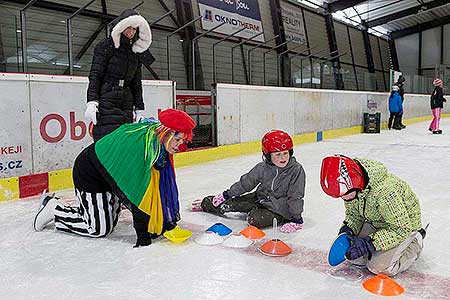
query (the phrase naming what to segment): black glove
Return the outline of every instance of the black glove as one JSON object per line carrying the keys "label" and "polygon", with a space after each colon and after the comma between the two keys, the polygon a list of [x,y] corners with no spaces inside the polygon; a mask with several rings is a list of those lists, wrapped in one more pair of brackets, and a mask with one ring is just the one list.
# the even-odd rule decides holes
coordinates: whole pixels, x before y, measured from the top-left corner
{"label": "black glove", "polygon": [[344,225],[340,228],[339,233],[340,234],[345,233],[351,236],[354,236],[355,235],[352,229],[348,226],[347,227],[347,222],[344,222]]}
{"label": "black glove", "polygon": [[177,225],[176,222],[171,222],[166,224],[165,225],[165,231],[169,231],[174,229]]}
{"label": "black glove", "polygon": [[367,253],[368,253],[368,257],[370,261],[372,255],[375,251],[375,248],[372,241],[370,237],[363,237],[365,238],[350,236],[351,245],[349,249],[347,251],[345,255],[347,259],[352,260],[354,260],[365,255]]}
{"label": "black glove", "polygon": [[151,234],[147,232],[147,233],[138,235],[136,243],[133,248],[138,248],[138,247],[151,245],[152,241],[151,240]]}
{"label": "black glove", "polygon": [[135,246],[133,247],[136,248],[142,246],[147,246],[151,244],[151,240],[152,236],[148,231],[148,225],[150,218],[148,215],[135,206],[136,205],[131,204],[131,210],[133,217],[133,225],[136,232],[137,237],[137,241]]}

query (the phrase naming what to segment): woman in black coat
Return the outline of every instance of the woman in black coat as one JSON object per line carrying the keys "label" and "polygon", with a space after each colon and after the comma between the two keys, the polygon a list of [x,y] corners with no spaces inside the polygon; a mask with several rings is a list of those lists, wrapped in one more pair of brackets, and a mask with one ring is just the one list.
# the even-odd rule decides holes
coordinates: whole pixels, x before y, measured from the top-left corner
{"label": "woman in black coat", "polygon": [[105,39],[95,47],[93,59],[89,77],[89,84],[87,92],[87,106],[85,117],[88,124],[93,123],[93,137],[95,142],[125,123],[130,123],[142,117],[144,109],[141,80],[142,76],[141,68],[144,58],[149,56],[148,49],[152,41],[152,36],[148,22],[134,10],[130,9],[124,11],[113,23],[111,36]]}

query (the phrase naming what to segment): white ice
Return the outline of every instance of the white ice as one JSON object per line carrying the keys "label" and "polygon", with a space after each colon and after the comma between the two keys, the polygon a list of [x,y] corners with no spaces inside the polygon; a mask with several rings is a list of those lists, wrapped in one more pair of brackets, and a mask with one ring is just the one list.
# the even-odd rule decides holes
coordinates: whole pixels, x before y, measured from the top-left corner
{"label": "white ice", "polygon": [[[421,257],[410,270],[393,278],[405,288],[405,294],[392,299],[448,299],[450,292],[449,218],[450,214],[450,141],[449,137],[450,119],[444,119],[441,124],[445,134],[435,136],[428,131],[428,122],[414,124],[401,131],[384,131],[380,134],[364,134],[296,146],[295,155],[304,167],[307,174],[304,220],[305,228],[294,234],[282,234],[268,229],[268,237],[278,236],[292,247],[293,253],[286,257],[270,257],[260,254],[255,245],[245,249],[228,248],[222,245],[204,246],[194,243],[195,238],[213,223],[222,222],[237,232],[246,227],[246,222],[238,216],[223,218],[200,212],[189,212],[186,207],[195,199],[220,192],[227,188],[261,159],[260,154],[238,157],[177,169],[182,218],[181,227],[192,230],[195,234],[183,244],[174,244],[164,238],[159,238],[149,247],[134,249],[135,236],[129,212],[124,212],[116,229],[109,237],[99,239],[87,238],[56,232],[52,226],[42,232],[33,232],[31,224],[38,205],[38,197],[0,203],[0,299],[236,299],[383,299],[364,290],[360,283],[373,276],[366,271],[344,264],[335,268],[329,266],[326,259],[327,251],[343,219],[344,213],[342,200],[329,198],[321,190],[319,182],[320,165],[322,157],[337,153],[380,160],[395,174],[407,181],[412,187],[421,201],[423,224],[431,222]],[[56,193],[64,199],[71,199],[73,191],[67,190]]]}

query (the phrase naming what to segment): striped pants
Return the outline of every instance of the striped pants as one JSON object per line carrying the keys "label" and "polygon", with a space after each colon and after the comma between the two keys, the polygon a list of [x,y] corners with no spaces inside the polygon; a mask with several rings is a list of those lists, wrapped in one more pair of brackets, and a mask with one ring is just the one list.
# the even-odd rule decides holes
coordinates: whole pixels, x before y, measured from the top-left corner
{"label": "striped pants", "polygon": [[99,193],[90,193],[76,189],[75,188],[77,204],[70,206],[65,206],[57,205],[55,212],[55,227],[59,230],[84,236],[95,237],[104,237],[112,232],[117,223],[121,207],[118,197],[109,192]]}

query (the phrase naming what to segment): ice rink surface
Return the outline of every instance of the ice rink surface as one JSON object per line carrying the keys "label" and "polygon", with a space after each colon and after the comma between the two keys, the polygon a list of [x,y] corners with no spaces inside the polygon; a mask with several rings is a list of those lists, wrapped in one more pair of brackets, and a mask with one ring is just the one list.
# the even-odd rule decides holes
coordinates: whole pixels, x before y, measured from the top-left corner
{"label": "ice rink surface", "polygon": [[[164,238],[157,238],[150,247],[134,249],[135,235],[129,211],[124,211],[114,232],[108,238],[94,239],[55,232],[53,225],[42,232],[33,232],[31,224],[38,206],[38,197],[0,203],[0,299],[192,299],[266,299],[270,300],[305,299],[418,299],[450,299],[450,229],[449,225],[450,207],[450,119],[444,119],[441,123],[444,133],[437,136],[428,131],[428,122],[414,124],[401,131],[384,131],[380,134],[364,134],[296,146],[295,155],[306,171],[307,183],[305,199],[304,228],[295,234],[278,233],[272,229],[266,231],[268,238],[279,237],[294,249],[291,255],[284,257],[270,257],[261,255],[254,244],[246,249],[227,248],[223,245],[205,246],[194,243],[195,238],[211,225],[220,221],[237,232],[246,227],[245,219],[239,215],[222,218],[200,212],[190,212],[186,207],[194,199],[221,192],[262,159],[260,154],[238,157],[177,169],[177,179],[179,187],[182,219],[179,226],[194,231],[193,236],[183,244],[174,244]],[[422,255],[412,268],[393,278],[406,289],[402,296],[385,298],[371,294],[362,288],[361,283],[374,275],[345,263],[335,268],[329,266],[326,258],[328,249],[344,217],[344,207],[341,199],[332,199],[321,191],[319,180],[320,167],[322,158],[336,153],[379,160],[392,172],[409,183],[421,201],[423,224],[431,222]],[[68,190],[56,193],[64,200],[70,201],[74,191]]]}

